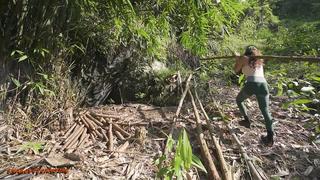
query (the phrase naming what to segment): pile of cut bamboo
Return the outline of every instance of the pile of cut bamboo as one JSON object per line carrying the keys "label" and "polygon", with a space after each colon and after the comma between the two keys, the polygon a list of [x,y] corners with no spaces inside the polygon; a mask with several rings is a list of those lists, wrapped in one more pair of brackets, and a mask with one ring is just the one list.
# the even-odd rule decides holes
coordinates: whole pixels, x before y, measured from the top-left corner
{"label": "pile of cut bamboo", "polygon": [[114,147],[114,135],[120,140],[125,140],[131,137],[131,134],[119,126],[116,122],[122,118],[116,115],[111,115],[98,113],[91,111],[86,110],[79,113],[75,120],[73,125],[67,131],[63,138],[65,139],[61,144],[62,146],[60,150],[63,151],[72,152],[77,149],[81,149],[87,147],[92,144],[98,139],[107,142],[108,150],[113,151]]}

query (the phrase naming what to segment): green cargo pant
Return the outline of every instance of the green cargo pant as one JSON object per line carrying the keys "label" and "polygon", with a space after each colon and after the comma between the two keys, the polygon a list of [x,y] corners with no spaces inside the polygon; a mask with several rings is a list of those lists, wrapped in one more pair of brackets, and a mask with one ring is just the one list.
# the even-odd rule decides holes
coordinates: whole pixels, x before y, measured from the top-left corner
{"label": "green cargo pant", "polygon": [[243,101],[253,95],[256,95],[257,100],[259,105],[259,108],[264,118],[267,131],[273,132],[272,122],[272,118],[270,113],[269,110],[269,91],[266,82],[246,82],[244,86],[241,90],[237,96],[236,101],[239,108],[242,116],[247,116],[247,110],[245,106]]}

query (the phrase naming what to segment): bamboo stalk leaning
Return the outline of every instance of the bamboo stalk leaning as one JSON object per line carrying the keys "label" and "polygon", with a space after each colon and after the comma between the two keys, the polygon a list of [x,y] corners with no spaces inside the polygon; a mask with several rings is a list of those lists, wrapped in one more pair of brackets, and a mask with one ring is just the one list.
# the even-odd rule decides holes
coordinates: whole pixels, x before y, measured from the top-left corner
{"label": "bamboo stalk leaning", "polygon": [[197,131],[198,139],[200,143],[201,152],[205,158],[207,166],[207,170],[209,174],[210,177],[215,180],[220,180],[221,178],[213,161],[213,159],[209,151],[209,149],[205,140],[204,135],[202,131],[201,124],[200,116],[198,111],[192,94],[190,90],[188,90],[189,95],[191,99],[192,104],[197,124]]}
{"label": "bamboo stalk leaning", "polygon": [[[169,136],[169,137],[172,136],[175,126],[176,121],[178,117],[180,114],[181,109],[185,98],[189,89],[189,85],[192,78],[193,74],[191,73],[188,78],[186,82],[186,86],[184,91],[180,99],[178,108],[177,109],[175,115],[173,119],[173,124],[170,131]],[[165,152],[163,153],[167,155],[168,153],[167,147],[165,147]]]}
{"label": "bamboo stalk leaning", "polygon": [[218,141],[214,135],[214,130],[210,122],[210,120],[199,98],[196,89],[195,91],[195,96],[197,101],[199,105],[201,110],[203,113],[205,117],[206,123],[209,130],[211,136],[210,136],[213,142],[215,147],[216,147],[216,150],[220,164],[220,166],[222,173],[223,179],[228,180],[232,180],[232,173],[230,170],[229,166],[226,162],[223,155],[221,147]]}

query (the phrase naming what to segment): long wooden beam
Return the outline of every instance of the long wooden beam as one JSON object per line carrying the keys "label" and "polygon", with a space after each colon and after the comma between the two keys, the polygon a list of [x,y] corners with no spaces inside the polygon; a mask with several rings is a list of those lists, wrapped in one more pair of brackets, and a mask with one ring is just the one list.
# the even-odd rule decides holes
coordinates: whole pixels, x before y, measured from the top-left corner
{"label": "long wooden beam", "polygon": [[[297,61],[301,61],[316,62],[320,63],[320,57],[316,57],[298,56],[285,56],[267,55],[263,55],[261,56],[253,56],[255,57],[267,60],[273,59],[277,59]],[[232,55],[234,56],[218,56],[214,57],[200,58],[200,60],[208,60],[225,59],[229,59],[239,57],[244,57],[242,56],[238,56]]]}

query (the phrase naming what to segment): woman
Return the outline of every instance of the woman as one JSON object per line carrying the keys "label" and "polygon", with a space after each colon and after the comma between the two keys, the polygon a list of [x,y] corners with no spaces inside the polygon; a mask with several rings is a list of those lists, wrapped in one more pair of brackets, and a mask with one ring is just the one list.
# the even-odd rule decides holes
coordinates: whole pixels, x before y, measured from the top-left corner
{"label": "woman", "polygon": [[269,111],[269,91],[267,85],[266,79],[264,78],[263,63],[263,59],[259,59],[253,56],[260,56],[261,54],[259,50],[255,46],[251,45],[245,49],[244,56],[239,56],[238,52],[235,55],[237,56],[235,65],[234,70],[237,74],[242,72],[246,78],[246,83],[237,96],[236,101],[244,120],[240,121],[239,124],[248,128],[250,128],[251,123],[247,113],[247,111],[243,101],[253,95],[256,95],[257,100],[259,105],[259,109],[260,109],[264,118],[267,131],[267,136],[260,136],[263,143],[269,146],[272,146],[274,142],[273,139],[274,134],[272,124],[272,118]]}

